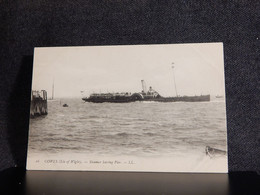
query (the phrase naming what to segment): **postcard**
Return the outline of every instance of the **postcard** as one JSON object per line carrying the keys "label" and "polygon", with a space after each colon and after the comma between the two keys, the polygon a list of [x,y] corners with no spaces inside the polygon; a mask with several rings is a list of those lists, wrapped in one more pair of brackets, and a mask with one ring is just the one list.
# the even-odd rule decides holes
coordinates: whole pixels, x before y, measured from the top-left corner
{"label": "postcard", "polygon": [[29,136],[27,162],[27,170],[69,170],[92,171],[124,171],[147,172],[173,172],[224,173],[228,172],[227,147],[227,137],[225,91],[223,43],[196,43],[192,44],[125,45],[119,46],[46,47],[39,47],[34,49],[34,58],[30,115]]}

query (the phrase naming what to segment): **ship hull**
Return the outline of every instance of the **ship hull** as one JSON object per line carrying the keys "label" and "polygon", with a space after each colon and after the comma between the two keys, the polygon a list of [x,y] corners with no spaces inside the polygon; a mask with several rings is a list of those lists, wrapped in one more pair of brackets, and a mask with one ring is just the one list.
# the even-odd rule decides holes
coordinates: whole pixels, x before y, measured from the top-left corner
{"label": "ship hull", "polygon": [[136,101],[131,98],[127,97],[121,97],[119,98],[82,98],[82,100],[86,101],[84,102],[100,103],[125,103],[133,102]]}
{"label": "ship hull", "polygon": [[200,96],[188,96],[172,97],[167,97],[157,98],[149,100],[145,100],[145,101],[149,101],[166,102],[205,102],[210,101],[210,95],[202,95]]}
{"label": "ship hull", "polygon": [[136,96],[134,97],[122,97],[104,98],[99,97],[91,98],[82,98],[85,102],[100,103],[106,103],[104,102],[113,103],[126,103],[138,101],[146,101],[165,102],[205,102],[210,101],[210,95],[202,95],[200,96],[189,96],[171,97],[166,97],[144,98],[137,98]]}

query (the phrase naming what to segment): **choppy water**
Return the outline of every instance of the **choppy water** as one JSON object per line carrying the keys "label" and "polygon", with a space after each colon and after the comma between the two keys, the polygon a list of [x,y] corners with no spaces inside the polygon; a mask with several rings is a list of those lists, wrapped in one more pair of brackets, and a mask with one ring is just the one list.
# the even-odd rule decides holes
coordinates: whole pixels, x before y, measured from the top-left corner
{"label": "choppy water", "polygon": [[[107,103],[98,104],[90,103],[85,103],[80,99],[64,99],[60,101],[48,101],[48,115],[30,120],[29,153],[78,153],[94,155],[105,155],[118,156],[122,155],[139,156],[150,156],[154,157],[159,156],[167,156],[186,155],[189,153],[205,153],[205,147],[207,145],[221,149],[226,150],[226,136],[225,103],[220,101],[189,103],[182,102],[174,103],[148,102],[118,103],[119,104]],[[70,107],[62,107],[63,103],[67,103]]]}

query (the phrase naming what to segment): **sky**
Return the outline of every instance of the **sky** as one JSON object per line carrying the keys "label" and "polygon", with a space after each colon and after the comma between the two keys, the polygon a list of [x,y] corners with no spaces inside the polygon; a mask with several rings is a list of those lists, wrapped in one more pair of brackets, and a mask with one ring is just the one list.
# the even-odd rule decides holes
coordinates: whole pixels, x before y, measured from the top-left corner
{"label": "sky", "polygon": [[54,98],[77,97],[89,96],[91,93],[124,92],[141,92],[142,89],[141,80],[145,81],[147,88],[151,87],[164,97],[176,96],[174,84],[174,75],[177,89],[177,94],[181,96],[186,95],[225,95],[224,76],[224,70],[223,47],[223,43],[197,43],[195,44],[172,44],[150,45],[100,46],[62,47],[39,47],[34,49],[33,81],[32,86],[32,90],[46,90],[49,97],[52,97],[52,86],[54,82]]}

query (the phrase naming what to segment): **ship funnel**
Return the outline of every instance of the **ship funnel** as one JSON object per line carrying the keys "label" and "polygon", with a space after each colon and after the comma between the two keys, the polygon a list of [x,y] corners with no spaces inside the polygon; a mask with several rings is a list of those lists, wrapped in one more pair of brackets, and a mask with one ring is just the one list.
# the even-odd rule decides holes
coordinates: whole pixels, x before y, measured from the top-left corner
{"label": "ship funnel", "polygon": [[146,93],[147,93],[146,86],[146,84],[144,80],[141,80],[143,92]]}

